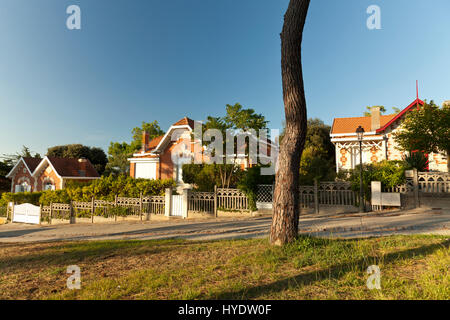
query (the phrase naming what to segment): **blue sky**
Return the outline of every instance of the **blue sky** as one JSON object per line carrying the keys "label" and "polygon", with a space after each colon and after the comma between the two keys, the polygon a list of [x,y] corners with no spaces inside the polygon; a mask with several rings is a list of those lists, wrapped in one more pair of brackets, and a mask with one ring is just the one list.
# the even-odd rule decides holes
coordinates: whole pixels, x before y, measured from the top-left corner
{"label": "blue sky", "polygon": [[[44,155],[48,147],[61,144],[77,143],[103,147],[106,151],[110,141],[130,141],[130,129],[145,121],[158,120],[164,130],[184,116],[203,121],[208,115],[223,116],[225,104],[238,102],[265,115],[273,128],[280,128],[284,116],[280,64],[280,33],[288,0],[112,0],[2,0],[0,6],[0,154],[19,151],[23,144]],[[415,80],[420,80],[420,98],[433,99],[439,103],[450,99],[450,2],[446,0],[348,0],[344,1],[312,0],[303,42],[303,66],[309,117],[318,117],[330,125],[334,117],[361,115],[367,105],[406,107],[415,97]],[[80,5],[82,13],[82,30],[66,29],[66,8],[73,4]],[[382,30],[368,30],[366,26],[366,8],[374,3],[381,7]]]}

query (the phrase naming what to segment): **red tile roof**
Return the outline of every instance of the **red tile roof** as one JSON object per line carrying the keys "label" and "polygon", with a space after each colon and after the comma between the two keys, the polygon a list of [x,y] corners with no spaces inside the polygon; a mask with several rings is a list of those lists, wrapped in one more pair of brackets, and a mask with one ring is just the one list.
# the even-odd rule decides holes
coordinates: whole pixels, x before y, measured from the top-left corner
{"label": "red tile roof", "polygon": [[173,126],[189,125],[193,130],[194,127],[194,120],[191,119],[187,117],[184,117],[184,118],[173,124]]}
{"label": "red tile roof", "polygon": [[65,177],[100,177],[96,170],[93,166],[89,160],[85,159],[84,163],[79,161],[79,159],[68,158],[64,158],[48,157],[49,160],[56,171],[60,176]]}
{"label": "red tile roof", "polygon": [[[366,132],[372,132],[371,123],[371,116],[368,117],[355,117],[339,118],[335,118],[332,127],[331,135],[332,134],[355,133],[357,127],[362,126]],[[385,130],[393,123],[398,119],[402,117],[404,114],[418,105],[423,105],[424,103],[421,99],[416,99],[407,107],[397,114],[385,115],[380,115],[380,128],[375,131],[378,133],[382,132]]]}
{"label": "red tile roof", "polygon": [[164,136],[165,135],[160,135],[162,136],[159,136],[153,139],[149,142],[147,146],[147,150],[150,151],[157,147],[157,146],[160,142]]}
{"label": "red tile roof", "polygon": [[31,172],[32,174],[36,168],[42,160],[41,158],[24,157],[22,158]]}
{"label": "red tile roof", "polygon": [[[335,118],[333,124],[331,134],[355,133],[358,126],[362,126],[366,132],[372,132],[371,125],[371,117],[348,117],[346,118]],[[383,126],[392,120],[397,114],[390,115],[380,115],[380,125]]]}

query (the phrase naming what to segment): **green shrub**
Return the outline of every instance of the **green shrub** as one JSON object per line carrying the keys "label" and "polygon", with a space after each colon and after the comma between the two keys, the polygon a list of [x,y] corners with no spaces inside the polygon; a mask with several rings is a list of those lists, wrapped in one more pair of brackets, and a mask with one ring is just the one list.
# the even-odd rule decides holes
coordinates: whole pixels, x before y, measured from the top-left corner
{"label": "green shrub", "polygon": [[243,173],[243,172],[238,166],[219,164],[183,164],[183,181],[193,185],[196,191],[205,192],[214,192],[214,186],[218,186],[219,188],[224,187],[221,178],[221,173],[227,172],[229,179],[229,184],[225,184],[231,188],[236,187]]}
{"label": "green shrub", "polygon": [[269,175],[261,175],[261,166],[257,166],[249,168],[243,172],[241,178],[238,183],[237,187],[244,193],[245,193],[249,200],[249,210],[256,210],[256,203],[257,199],[258,185],[263,184],[273,184],[275,176],[273,175],[267,176]]}
{"label": "green shrub", "polygon": [[411,153],[403,158],[403,159],[406,163],[408,165],[408,169],[412,169],[414,168],[418,170],[419,171],[426,171],[429,163],[428,158],[421,152],[411,152]]}
{"label": "green shrub", "polygon": [[30,203],[35,205],[39,205],[39,200],[42,194],[42,192],[29,192],[17,193],[13,193],[7,192],[9,193],[3,193],[1,198],[0,201],[0,206],[6,206],[9,202],[13,202],[17,204]]}
{"label": "green shrub", "polygon": [[[363,164],[363,186],[366,199],[370,199],[370,187],[371,181],[380,181],[383,187],[391,188],[404,183],[405,181],[405,170],[407,170],[408,166],[404,161],[387,161],[383,161],[371,164]],[[354,169],[346,171],[341,171],[338,175],[338,179],[349,181],[352,183],[352,189],[355,191],[359,191],[360,187],[360,166],[358,165]]]}
{"label": "green shrub", "polygon": [[12,201],[16,203],[31,203],[37,205],[41,204],[46,205],[50,205],[50,203],[70,203],[70,201],[77,201],[86,202],[91,201],[93,197],[100,200],[114,201],[116,195],[122,197],[131,197],[138,198],[142,192],[142,196],[149,196],[164,195],[165,188],[172,188],[176,186],[175,182],[171,179],[165,180],[157,180],[137,179],[127,176],[120,176],[116,177],[111,176],[98,179],[88,183],[68,182],[63,190],[58,190],[54,191],[50,190],[42,192],[26,193],[3,193],[0,202],[1,207]]}

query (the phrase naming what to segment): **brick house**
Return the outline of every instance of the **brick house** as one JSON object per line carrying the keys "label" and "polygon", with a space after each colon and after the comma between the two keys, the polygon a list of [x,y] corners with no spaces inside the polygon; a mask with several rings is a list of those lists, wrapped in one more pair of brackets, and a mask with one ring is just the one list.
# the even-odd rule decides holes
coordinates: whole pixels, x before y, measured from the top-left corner
{"label": "brick house", "polygon": [[[134,178],[157,179],[174,179],[179,185],[183,185],[182,176],[182,164],[192,162],[192,154],[197,162],[201,162],[206,160],[201,152],[195,152],[196,147],[203,151],[205,150],[200,141],[195,140],[191,141],[194,130],[195,121],[186,117],[172,125],[165,135],[149,140],[148,134],[144,132],[142,140],[142,149],[131,158],[128,159],[130,163],[130,176]],[[232,156],[235,158],[234,163],[244,169],[254,164],[243,152],[237,154]],[[176,163],[172,160],[174,154],[181,155],[181,160]],[[267,147],[269,157],[273,146],[271,142]]]}
{"label": "brick house", "polygon": [[49,190],[58,190],[63,189],[67,181],[72,181],[87,182],[96,179],[100,179],[99,175],[89,160],[85,159],[72,159],[66,158],[46,157],[42,159],[38,158],[33,158],[21,157],[5,178],[11,179],[11,192],[33,192]]}
{"label": "brick house", "polygon": [[[384,160],[403,160],[405,153],[399,150],[393,136],[396,131],[401,130],[401,124],[404,119],[407,112],[424,105],[423,100],[417,99],[397,114],[385,115],[380,115],[380,108],[372,108],[372,114],[368,117],[359,117],[337,118],[334,119],[331,131],[331,140],[335,146],[336,150],[336,171],[352,169],[360,163],[359,148],[359,143],[355,132],[358,126],[362,126],[365,131],[363,139],[363,148],[362,157],[363,163],[372,163]],[[433,153],[428,155],[430,171],[438,171],[447,172],[447,156],[442,153],[437,154]]]}

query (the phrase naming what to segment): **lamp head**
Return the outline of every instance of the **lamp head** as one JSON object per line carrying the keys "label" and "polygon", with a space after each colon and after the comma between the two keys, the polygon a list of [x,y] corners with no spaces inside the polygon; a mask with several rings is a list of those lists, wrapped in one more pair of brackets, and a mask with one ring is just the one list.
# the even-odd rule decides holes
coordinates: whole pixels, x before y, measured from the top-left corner
{"label": "lamp head", "polygon": [[363,127],[361,126],[360,126],[356,129],[356,133],[357,135],[358,141],[362,141],[363,139],[363,138],[365,131]]}

